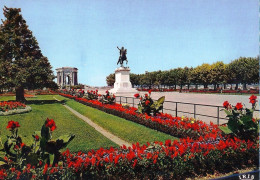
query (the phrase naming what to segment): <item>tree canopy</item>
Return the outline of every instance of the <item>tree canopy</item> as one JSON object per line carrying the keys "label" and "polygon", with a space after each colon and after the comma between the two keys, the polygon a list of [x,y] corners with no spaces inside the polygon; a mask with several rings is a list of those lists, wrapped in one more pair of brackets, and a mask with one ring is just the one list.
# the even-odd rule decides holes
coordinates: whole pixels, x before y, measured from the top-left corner
{"label": "tree canopy", "polygon": [[55,78],[51,69],[51,66],[47,58],[48,57],[43,56],[36,39],[28,28],[28,27],[20,12],[22,10],[15,8],[10,8],[4,7],[3,11],[6,19],[2,20],[2,24],[0,26],[0,72],[1,76],[0,83],[1,87],[14,87],[16,90],[16,101],[25,101],[24,94],[24,88],[33,89],[47,87],[51,87],[55,86],[53,79]]}
{"label": "tree canopy", "polygon": [[[151,86],[163,86],[174,87],[176,90],[176,86],[179,85],[181,90],[185,84],[189,87],[191,85],[203,85],[206,89],[210,84],[214,85],[214,90],[220,85],[232,84],[236,84],[237,89],[239,83],[243,84],[244,89],[246,89],[246,84],[258,83],[259,79],[259,57],[241,57],[229,63],[230,64],[225,64],[221,61],[218,61],[212,64],[203,63],[203,64],[193,68],[193,67],[176,68],[165,71],[161,71],[147,72],[143,74],[131,74],[130,79],[131,83],[136,86],[143,86],[151,88]],[[111,73],[109,77],[113,77]]]}

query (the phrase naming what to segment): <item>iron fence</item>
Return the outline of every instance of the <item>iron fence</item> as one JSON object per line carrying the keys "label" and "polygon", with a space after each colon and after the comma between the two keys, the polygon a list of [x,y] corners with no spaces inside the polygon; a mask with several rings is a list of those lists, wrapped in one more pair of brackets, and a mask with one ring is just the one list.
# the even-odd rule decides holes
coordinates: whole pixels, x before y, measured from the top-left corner
{"label": "iron fence", "polygon": [[[193,119],[198,119],[203,121],[207,123],[212,122],[219,125],[222,124],[227,123],[227,120],[226,115],[222,106],[212,105],[201,104],[191,103],[182,102],[170,101],[165,101],[163,105],[162,113],[167,113],[177,117],[178,116],[187,115],[187,114],[191,115],[195,118]],[[133,97],[117,96],[116,97],[116,102],[122,104],[128,104],[134,106],[132,107],[137,107],[139,102],[139,99]],[[255,111],[259,112],[259,109]]]}

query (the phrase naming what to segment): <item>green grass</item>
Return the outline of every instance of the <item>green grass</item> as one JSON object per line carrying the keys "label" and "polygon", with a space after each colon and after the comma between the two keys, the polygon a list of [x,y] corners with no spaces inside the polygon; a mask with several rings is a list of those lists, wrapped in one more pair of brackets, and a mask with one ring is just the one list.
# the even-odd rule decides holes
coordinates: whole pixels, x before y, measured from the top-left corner
{"label": "green grass", "polygon": [[15,100],[15,96],[0,96],[0,101],[6,101],[11,100]]}
{"label": "green grass", "polygon": [[[1,138],[3,142],[6,140],[6,135],[9,135],[10,133],[6,128],[8,121],[11,120],[18,121],[21,126],[19,129],[19,134],[22,138],[26,145],[30,145],[33,141],[32,134],[36,131],[40,130],[47,117],[55,120],[57,128],[53,133],[53,138],[56,138],[64,134],[76,134],[75,138],[68,146],[69,149],[74,152],[79,151],[87,151],[93,149],[97,149],[101,147],[105,147],[104,148],[112,146],[115,147],[119,147],[115,143],[111,141],[98,132],[82,120],[78,118],[59,103],[53,103],[53,95],[43,95],[35,98],[28,98],[32,111],[28,113],[20,114],[5,116],[0,116],[0,128]],[[2,99],[9,100],[15,98],[13,97],[5,97]]]}
{"label": "green grass", "polygon": [[147,142],[160,141],[164,141],[168,139],[173,139],[171,140],[178,139],[178,138],[169,135],[155,130],[151,129],[139,124],[118,117],[101,111],[91,107],[86,106],[73,100],[57,95],[55,95],[56,98],[60,100],[66,100],[66,104],[83,115],[87,117],[100,126],[109,131],[113,134],[129,142],[133,143],[138,142],[141,144],[143,144]]}

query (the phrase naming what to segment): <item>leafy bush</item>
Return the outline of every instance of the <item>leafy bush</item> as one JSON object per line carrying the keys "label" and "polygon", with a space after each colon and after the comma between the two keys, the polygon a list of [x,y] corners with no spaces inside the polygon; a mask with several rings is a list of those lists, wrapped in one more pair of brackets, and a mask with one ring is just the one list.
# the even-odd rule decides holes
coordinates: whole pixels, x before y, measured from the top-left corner
{"label": "leafy bush", "polygon": [[89,89],[84,97],[85,98],[89,100],[97,100],[99,96],[98,91],[99,90],[93,91],[94,90],[89,91]]}
{"label": "leafy bush", "polygon": [[102,99],[101,97],[100,102],[102,102],[104,104],[114,104],[115,102],[115,97],[114,93],[113,95],[108,92],[110,91],[106,91],[106,94],[102,96]]}
{"label": "leafy bush", "polygon": [[1,150],[5,152],[5,158],[0,159],[0,164],[9,167],[15,168],[20,170],[25,168],[29,164],[34,166],[38,166],[42,163],[52,165],[59,163],[61,159],[61,154],[60,150],[66,147],[69,142],[76,136],[72,135],[65,135],[61,136],[55,140],[52,140],[52,132],[57,128],[53,119],[49,119],[47,118],[40,131],[36,131],[34,135],[31,136],[34,138],[34,143],[28,147],[25,143],[23,143],[22,139],[18,134],[18,128],[20,127],[19,122],[9,121],[7,127],[11,132],[11,136],[7,136],[7,139],[4,144],[4,148]]}
{"label": "leafy bush", "polygon": [[160,97],[157,101],[153,101],[151,97],[150,98],[151,92],[152,91],[148,91],[148,92],[149,93],[144,95],[146,96],[142,97],[138,94],[133,95],[137,98],[139,98],[140,97],[140,102],[139,101],[138,108],[138,112],[143,114],[145,113],[149,115],[153,114],[153,116],[156,116],[159,112],[159,111],[163,109],[163,104],[165,100],[165,96]]}
{"label": "leafy bush", "polygon": [[254,111],[256,106],[257,98],[257,97],[253,95],[249,98],[250,100],[251,105],[252,103],[252,109],[244,108],[242,104],[237,102],[236,106],[233,106],[227,101],[224,102],[223,105],[225,108],[224,110],[227,115],[229,119],[228,124],[227,122],[228,127],[233,134],[234,135],[242,139],[245,139],[256,140],[259,135],[259,120],[255,119],[253,116]]}

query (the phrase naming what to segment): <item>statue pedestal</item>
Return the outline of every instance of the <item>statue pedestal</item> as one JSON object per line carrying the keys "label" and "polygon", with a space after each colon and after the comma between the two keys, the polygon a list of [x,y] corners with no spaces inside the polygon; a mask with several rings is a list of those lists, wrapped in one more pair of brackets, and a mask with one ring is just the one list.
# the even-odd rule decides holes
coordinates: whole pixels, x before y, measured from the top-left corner
{"label": "statue pedestal", "polygon": [[138,91],[136,89],[132,88],[132,85],[130,81],[130,68],[124,67],[120,67],[115,70],[115,79],[114,88],[108,91],[111,93],[116,94],[133,93],[137,93]]}

